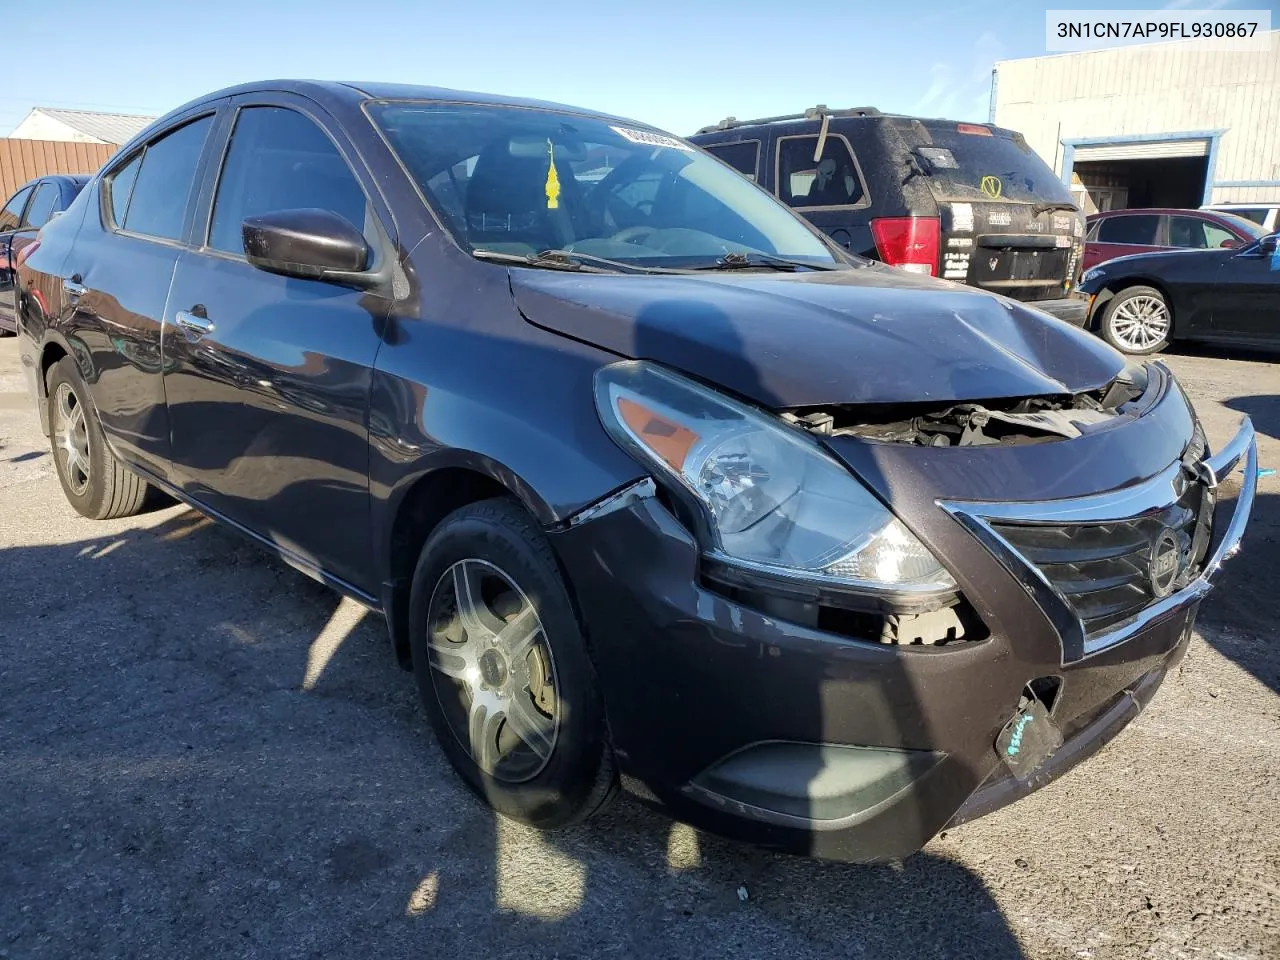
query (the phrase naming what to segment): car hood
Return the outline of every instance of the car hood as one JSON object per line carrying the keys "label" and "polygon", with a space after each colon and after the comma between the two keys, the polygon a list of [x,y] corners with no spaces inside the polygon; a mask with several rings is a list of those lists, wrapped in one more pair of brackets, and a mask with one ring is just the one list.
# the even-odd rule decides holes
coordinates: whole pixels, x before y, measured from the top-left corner
{"label": "car hood", "polygon": [[1104,387],[1124,367],[1121,355],[1083,331],[1047,315],[979,291],[878,266],[797,273],[716,273],[703,276],[596,274],[512,268],[511,289],[520,312],[530,323],[628,358],[655,360],[716,384],[769,408],[865,403],[945,402],[1076,393]]}

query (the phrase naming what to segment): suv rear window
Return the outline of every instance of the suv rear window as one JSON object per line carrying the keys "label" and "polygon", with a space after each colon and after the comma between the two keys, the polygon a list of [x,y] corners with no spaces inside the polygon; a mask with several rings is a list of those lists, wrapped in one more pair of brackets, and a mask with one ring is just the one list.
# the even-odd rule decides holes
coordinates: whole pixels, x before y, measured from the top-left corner
{"label": "suv rear window", "polygon": [[1066,186],[1020,136],[1012,137],[982,125],[931,122],[920,124],[928,133],[929,140],[923,141],[908,128],[903,132],[937,199],[954,200],[1006,200],[1016,202],[1051,202],[1072,203],[1070,192]]}

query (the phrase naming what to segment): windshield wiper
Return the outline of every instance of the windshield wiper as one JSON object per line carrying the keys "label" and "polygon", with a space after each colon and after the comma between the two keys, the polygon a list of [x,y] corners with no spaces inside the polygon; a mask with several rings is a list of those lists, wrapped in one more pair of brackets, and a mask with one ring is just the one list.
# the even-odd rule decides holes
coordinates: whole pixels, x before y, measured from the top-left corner
{"label": "windshield wiper", "polygon": [[1076,209],[1075,203],[1061,202],[1050,202],[1037,204],[1032,207],[1032,212],[1033,216],[1037,216],[1043,213],[1055,210],[1070,210],[1074,212]]}
{"label": "windshield wiper", "polygon": [[472,255],[478,258],[535,267],[570,270],[584,270],[590,272],[657,273],[669,273],[673,271],[641,266],[567,250],[546,250],[530,255],[506,253],[479,248],[472,251]]}
{"label": "windshield wiper", "polygon": [[791,272],[801,269],[814,270],[832,270],[837,268],[834,264],[828,265],[784,258],[757,252],[730,252],[718,259],[716,263],[692,268],[700,270],[725,270],[755,268],[766,268]]}

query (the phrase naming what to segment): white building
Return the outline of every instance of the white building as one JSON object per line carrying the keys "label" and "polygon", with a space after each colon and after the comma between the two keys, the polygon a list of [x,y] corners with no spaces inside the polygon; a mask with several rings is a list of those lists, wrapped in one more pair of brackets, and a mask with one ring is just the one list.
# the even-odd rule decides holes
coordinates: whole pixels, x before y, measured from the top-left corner
{"label": "white building", "polygon": [[998,125],[1022,132],[1044,160],[1072,186],[1073,194],[1086,212],[1127,207],[1196,207],[1209,202],[1280,201],[1280,31],[1272,31],[1269,51],[1206,50],[1200,41],[1179,41],[998,62],[992,74],[991,119]]}
{"label": "white building", "polygon": [[8,136],[12,139],[22,139],[92,143],[122,145],[156,118],[147,116],[95,112],[91,111],[36,107],[27,116]]}

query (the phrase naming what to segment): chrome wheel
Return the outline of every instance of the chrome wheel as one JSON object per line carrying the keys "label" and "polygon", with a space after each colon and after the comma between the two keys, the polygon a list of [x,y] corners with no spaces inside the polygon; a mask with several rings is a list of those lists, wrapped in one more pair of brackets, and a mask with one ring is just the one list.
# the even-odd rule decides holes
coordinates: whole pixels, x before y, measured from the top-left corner
{"label": "chrome wheel", "polygon": [[478,558],[456,561],[437,581],[428,606],[427,649],[436,694],[454,735],[480,769],[495,779],[513,783],[527,781],[541,772],[552,756],[559,731],[559,697],[554,660],[540,618],[527,596],[503,570]]}
{"label": "chrome wheel", "polygon": [[1123,301],[1115,309],[1108,320],[1114,340],[1127,350],[1142,351],[1150,349],[1166,341],[1170,331],[1170,316],[1167,306],[1161,298],[1152,295],[1140,294]]}
{"label": "chrome wheel", "polygon": [[83,496],[88,487],[90,476],[90,465],[87,422],[84,406],[68,383],[60,383],[56,390],[54,408],[56,413],[55,436],[55,450],[68,486],[76,496]]}

